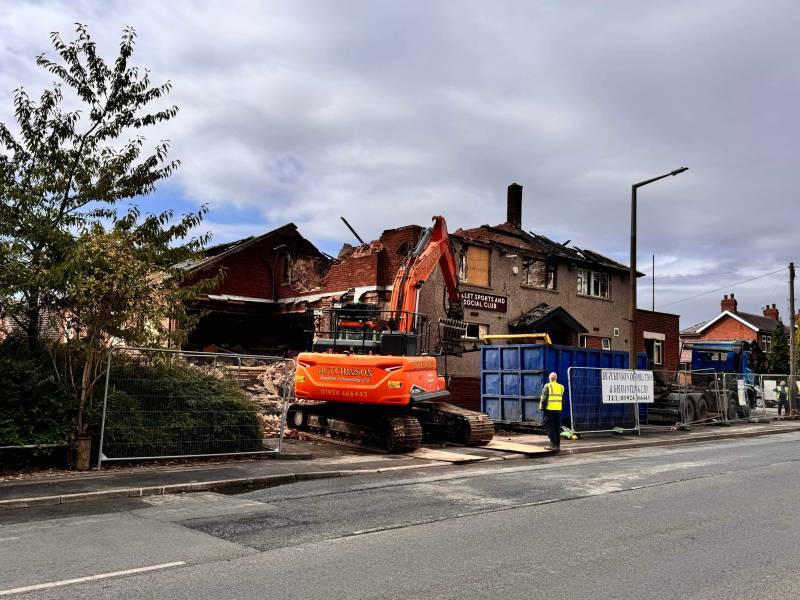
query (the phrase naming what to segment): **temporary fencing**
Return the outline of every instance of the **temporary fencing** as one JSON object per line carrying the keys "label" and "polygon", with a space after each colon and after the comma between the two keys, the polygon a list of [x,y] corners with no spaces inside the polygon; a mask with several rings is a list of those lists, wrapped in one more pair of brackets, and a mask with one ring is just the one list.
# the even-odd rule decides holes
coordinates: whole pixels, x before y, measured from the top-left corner
{"label": "temporary fencing", "polygon": [[203,457],[233,454],[280,453],[285,427],[285,418],[288,401],[292,394],[294,377],[294,361],[278,357],[181,351],[156,348],[117,348],[109,353],[103,403],[98,468],[108,461]]}
{"label": "temporary fencing", "polygon": [[[570,419],[575,432],[633,431],[652,430],[662,428],[680,428],[704,424],[716,424],[748,420],[751,412],[740,404],[736,391],[739,385],[733,374],[723,374],[708,370],[682,371],[605,369],[582,367],[571,367],[568,372]],[[615,389],[623,390],[619,394]]]}
{"label": "temporary fencing", "polygon": [[607,369],[591,367],[569,367],[568,375],[569,406],[571,429],[577,433],[587,433],[617,431],[630,431],[639,432],[639,404],[636,399],[636,393],[625,397],[622,402],[609,402],[608,388],[604,391],[604,372],[624,373],[623,377],[630,377],[631,382],[621,381],[618,385],[624,386],[628,384],[637,385],[641,377],[648,378],[652,372],[623,369]]}
{"label": "temporary fencing", "polygon": [[[791,376],[787,374],[765,374],[757,376],[754,389],[755,403],[754,411],[757,417],[769,419],[788,416],[798,409],[797,400],[797,391],[793,397],[790,391]],[[784,405],[780,404],[780,390],[782,381],[786,384],[786,399]],[[796,382],[797,389],[800,390],[800,386]]]}

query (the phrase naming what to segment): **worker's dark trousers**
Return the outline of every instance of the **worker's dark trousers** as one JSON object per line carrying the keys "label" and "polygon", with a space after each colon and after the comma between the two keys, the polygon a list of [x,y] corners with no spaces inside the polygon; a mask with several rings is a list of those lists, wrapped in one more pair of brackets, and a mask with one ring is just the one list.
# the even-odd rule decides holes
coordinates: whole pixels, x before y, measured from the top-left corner
{"label": "worker's dark trousers", "polygon": [[785,407],[785,413],[788,417],[789,413],[789,406],[788,399],[782,399],[784,400],[779,400],[778,405],[778,416],[781,416],[781,409]]}
{"label": "worker's dark trousers", "polygon": [[560,447],[561,412],[559,411],[544,410],[544,423],[551,445],[556,447]]}

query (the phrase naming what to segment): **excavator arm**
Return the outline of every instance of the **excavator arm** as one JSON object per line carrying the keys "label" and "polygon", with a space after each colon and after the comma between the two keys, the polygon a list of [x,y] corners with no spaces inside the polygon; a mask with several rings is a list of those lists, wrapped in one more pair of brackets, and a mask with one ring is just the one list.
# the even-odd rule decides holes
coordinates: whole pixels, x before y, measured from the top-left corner
{"label": "excavator arm", "polygon": [[413,314],[417,312],[419,290],[433,273],[438,264],[442,272],[449,298],[448,317],[459,320],[464,316],[458,289],[457,266],[447,230],[445,219],[441,216],[434,216],[432,227],[425,230],[413,252],[406,257],[395,278],[390,303],[390,309],[395,317],[398,330],[409,332],[413,327]]}

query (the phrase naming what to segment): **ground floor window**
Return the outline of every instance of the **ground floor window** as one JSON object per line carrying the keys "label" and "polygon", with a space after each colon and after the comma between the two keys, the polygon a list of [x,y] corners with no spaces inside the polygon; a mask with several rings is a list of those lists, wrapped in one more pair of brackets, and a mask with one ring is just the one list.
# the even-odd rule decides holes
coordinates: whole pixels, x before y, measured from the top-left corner
{"label": "ground floor window", "polygon": [[473,323],[467,323],[467,327],[466,332],[464,339],[473,340],[478,340],[480,339],[489,333],[489,326],[485,324]]}
{"label": "ground floor window", "polygon": [[578,346],[582,348],[587,348],[587,335],[585,334],[579,334],[578,341]]}
{"label": "ground floor window", "polygon": [[663,342],[660,340],[654,340],[653,349],[653,363],[656,365],[663,365]]}

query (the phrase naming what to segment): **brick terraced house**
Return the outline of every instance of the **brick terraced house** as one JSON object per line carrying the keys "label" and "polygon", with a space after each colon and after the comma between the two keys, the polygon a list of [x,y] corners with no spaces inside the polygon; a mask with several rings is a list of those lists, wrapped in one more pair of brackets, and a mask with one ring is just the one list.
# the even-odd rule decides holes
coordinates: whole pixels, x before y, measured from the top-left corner
{"label": "brick terraced house", "polygon": [[[745,341],[755,343],[765,355],[770,353],[772,346],[772,337],[780,322],[779,311],[775,304],[765,306],[761,315],[738,311],[738,301],[733,293],[725,295],[720,304],[720,313],[711,319],[696,324],[681,331],[680,336],[681,343],[697,341]],[[683,352],[681,358],[682,363],[690,362],[689,353]]]}

